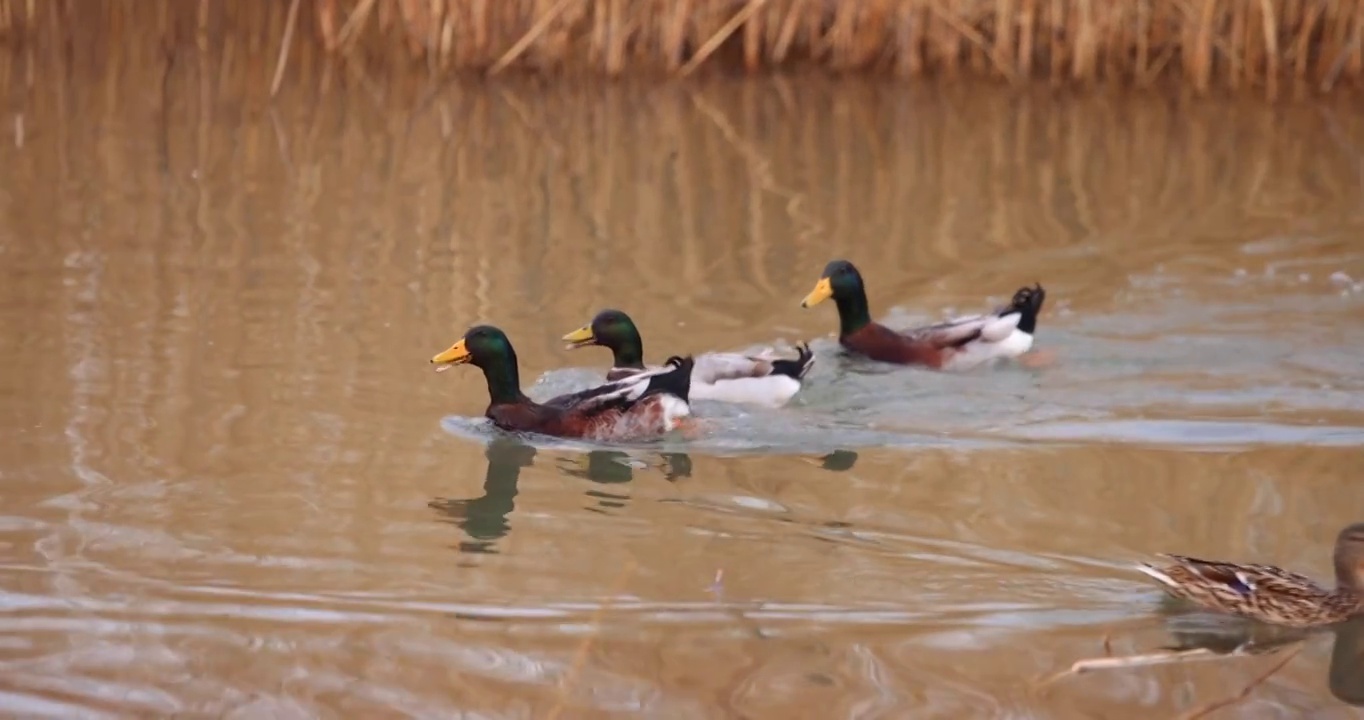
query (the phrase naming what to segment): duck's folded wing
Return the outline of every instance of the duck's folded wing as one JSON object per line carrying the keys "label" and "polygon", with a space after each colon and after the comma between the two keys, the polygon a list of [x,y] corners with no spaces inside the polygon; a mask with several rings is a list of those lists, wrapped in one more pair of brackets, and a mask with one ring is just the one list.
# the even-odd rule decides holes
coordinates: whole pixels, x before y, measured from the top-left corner
{"label": "duck's folded wing", "polygon": [[954,319],[930,325],[908,329],[900,333],[913,340],[928,343],[940,348],[959,347],[980,337],[982,329],[988,320],[988,316],[974,315]]}
{"label": "duck's folded wing", "polygon": [[652,378],[676,370],[671,366],[642,370],[625,378],[584,390],[555,397],[544,403],[546,406],[567,409],[586,414],[592,414],[611,409],[625,409],[637,402],[648,390]]}
{"label": "duck's folded wing", "polygon": [[1324,592],[1314,580],[1306,576],[1274,566],[1248,563],[1234,563],[1201,559],[1182,555],[1165,554],[1161,556],[1173,561],[1179,567],[1209,582],[1221,584],[1239,593],[1249,595],[1262,590],[1275,594],[1288,595]]}
{"label": "duck's folded wing", "polygon": [[990,343],[1003,341],[1016,329],[1021,317],[1017,312],[1001,316],[992,314],[964,316],[936,324],[914,328],[903,333],[916,340],[929,342],[938,347],[960,347],[975,340]]}
{"label": "duck's folded wing", "polygon": [[773,371],[772,361],[764,358],[749,356],[737,353],[707,353],[696,358],[696,363],[693,372],[693,380],[705,384],[713,384],[719,381],[769,376]]}

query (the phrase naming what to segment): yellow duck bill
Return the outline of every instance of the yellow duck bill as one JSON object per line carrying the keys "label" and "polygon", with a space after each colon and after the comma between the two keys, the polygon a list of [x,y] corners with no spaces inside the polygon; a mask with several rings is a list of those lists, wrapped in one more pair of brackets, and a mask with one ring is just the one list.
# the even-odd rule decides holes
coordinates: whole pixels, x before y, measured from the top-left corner
{"label": "yellow duck bill", "polygon": [[567,349],[574,349],[592,345],[595,341],[595,337],[590,326],[584,326],[565,335],[561,338],[567,345]]}
{"label": "yellow duck bill", "polygon": [[830,279],[826,277],[820,279],[816,284],[813,290],[801,301],[801,308],[810,308],[828,299],[833,296],[833,291]]}

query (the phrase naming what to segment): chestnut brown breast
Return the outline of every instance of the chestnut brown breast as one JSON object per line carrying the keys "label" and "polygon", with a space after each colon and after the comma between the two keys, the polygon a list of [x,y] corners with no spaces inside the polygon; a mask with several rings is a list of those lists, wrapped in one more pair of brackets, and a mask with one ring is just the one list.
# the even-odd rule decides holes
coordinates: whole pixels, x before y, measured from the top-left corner
{"label": "chestnut brown breast", "polygon": [[871,323],[856,331],[840,338],[840,342],[844,347],[877,361],[911,365],[922,365],[936,369],[941,367],[946,358],[946,351],[927,342],[916,340],[875,323]]}

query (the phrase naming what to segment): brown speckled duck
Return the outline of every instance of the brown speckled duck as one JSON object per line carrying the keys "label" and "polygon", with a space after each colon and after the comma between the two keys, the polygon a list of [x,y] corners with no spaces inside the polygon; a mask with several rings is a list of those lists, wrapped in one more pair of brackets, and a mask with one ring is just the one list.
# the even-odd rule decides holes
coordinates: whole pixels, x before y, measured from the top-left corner
{"label": "brown speckled duck", "polygon": [[1341,530],[1336,539],[1334,554],[1336,585],[1334,589],[1322,587],[1310,578],[1274,566],[1203,560],[1180,555],[1162,554],[1171,564],[1159,567],[1144,563],[1137,565],[1138,570],[1160,582],[1169,594],[1209,610],[1251,618],[1266,623],[1290,627],[1307,627],[1334,624],[1364,613],[1364,523],[1356,523]]}

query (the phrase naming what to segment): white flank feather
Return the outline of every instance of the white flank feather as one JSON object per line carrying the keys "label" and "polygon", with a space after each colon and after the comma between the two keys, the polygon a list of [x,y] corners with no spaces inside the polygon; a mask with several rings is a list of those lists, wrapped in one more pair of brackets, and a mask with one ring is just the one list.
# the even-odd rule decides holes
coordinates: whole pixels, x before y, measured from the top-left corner
{"label": "white flank feather", "polygon": [[[774,407],[782,406],[801,389],[801,381],[784,374],[763,374],[771,372],[770,362],[783,359],[769,349],[758,355],[719,352],[705,353],[695,357],[690,383],[689,399],[758,404]],[[617,382],[633,382],[639,378],[647,378],[672,368],[652,366]],[[807,373],[813,366],[815,360],[811,358],[804,369]]]}
{"label": "white flank feather", "polygon": [[981,330],[981,341],[988,343],[998,343],[1010,337],[1016,329],[1021,319],[1021,313],[1012,313],[999,317],[988,317]]}
{"label": "white flank feather", "polygon": [[801,383],[786,375],[773,375],[735,379],[727,379],[714,382],[700,382],[695,372],[692,377],[690,396],[692,400],[713,400],[729,402],[779,406],[785,403],[801,389]]}
{"label": "white flank feather", "polygon": [[1141,563],[1134,566],[1138,571],[1149,576],[1165,585],[1172,587],[1177,587],[1177,584],[1169,576],[1153,567],[1143,563]]}
{"label": "white flank feather", "polygon": [[951,355],[943,368],[954,371],[967,370],[996,359],[1015,358],[1030,350],[1034,340],[1033,335],[1013,328],[998,341],[986,341],[982,338],[969,343]]}
{"label": "white flank feather", "polygon": [[664,427],[670,431],[676,428],[679,420],[691,415],[690,405],[680,398],[671,394],[660,394],[658,399],[664,415]]}

